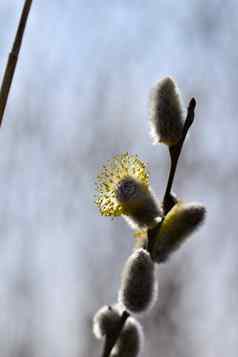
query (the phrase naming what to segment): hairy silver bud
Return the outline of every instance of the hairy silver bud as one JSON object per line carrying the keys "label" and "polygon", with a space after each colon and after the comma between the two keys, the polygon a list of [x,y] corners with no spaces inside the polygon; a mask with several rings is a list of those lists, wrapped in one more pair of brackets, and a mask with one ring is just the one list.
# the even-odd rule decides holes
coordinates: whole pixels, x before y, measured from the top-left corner
{"label": "hairy silver bud", "polygon": [[150,102],[150,119],[151,133],[154,143],[162,142],[170,146],[175,144],[179,141],[182,136],[185,118],[182,103],[181,96],[178,88],[174,80],[170,77],[165,77],[156,84],[151,93]]}
{"label": "hairy silver bud", "polygon": [[117,342],[112,351],[111,356],[114,357],[135,357],[139,354],[143,347],[144,336],[143,331],[143,330],[140,324],[135,318],[131,317],[129,317],[126,322],[122,330]]}
{"label": "hairy silver bud", "polygon": [[157,295],[157,283],[155,277],[155,271],[154,264],[148,252],[142,248],[140,248],[133,253],[128,259],[126,263],[122,274],[121,287],[119,293],[119,301],[129,312],[136,313],[141,313],[152,307],[153,304]]}
{"label": "hairy silver bud", "polygon": [[120,314],[119,310],[116,306],[110,307],[112,306],[104,306],[98,310],[94,317],[93,322],[93,332],[96,338],[101,339],[105,336],[110,334],[117,329],[120,321]]}

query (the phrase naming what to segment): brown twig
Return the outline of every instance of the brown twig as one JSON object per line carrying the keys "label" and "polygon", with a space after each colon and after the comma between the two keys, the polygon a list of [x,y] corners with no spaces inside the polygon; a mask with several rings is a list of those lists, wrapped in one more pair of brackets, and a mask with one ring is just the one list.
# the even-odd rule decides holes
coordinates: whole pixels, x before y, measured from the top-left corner
{"label": "brown twig", "polygon": [[[161,221],[154,227],[148,230],[148,245],[147,249],[150,254],[152,254],[155,241],[160,229],[161,225],[163,221],[163,217],[167,214],[177,201],[175,196],[173,195],[171,191],[177,167],[178,160],[180,156],[185,139],[188,131],[192,124],[194,120],[194,111],[196,106],[196,102],[195,98],[192,98],[189,103],[187,111],[187,114],[184,126],[182,138],[180,140],[177,144],[169,148],[171,163],[169,175],[165,192],[163,202],[163,216]],[[167,258],[162,256],[161,257],[161,263]]]}
{"label": "brown twig", "polygon": [[180,140],[176,145],[170,147],[169,149],[171,162],[170,171],[166,188],[163,201],[163,205],[164,215],[166,215],[176,202],[176,198],[172,195],[171,191],[176,171],[178,160],[188,131],[194,120],[194,112],[196,104],[195,98],[192,98],[189,103],[187,111],[187,115],[184,126],[182,138]]}
{"label": "brown twig", "polygon": [[9,55],[7,64],[5,70],[0,91],[0,127],[2,124],[3,117],[12,82],[16,66],[18,60],[18,56],[21,48],[22,41],[27,20],[31,6],[33,0],[25,0],[24,6],[22,11],[15,38],[12,49]]}

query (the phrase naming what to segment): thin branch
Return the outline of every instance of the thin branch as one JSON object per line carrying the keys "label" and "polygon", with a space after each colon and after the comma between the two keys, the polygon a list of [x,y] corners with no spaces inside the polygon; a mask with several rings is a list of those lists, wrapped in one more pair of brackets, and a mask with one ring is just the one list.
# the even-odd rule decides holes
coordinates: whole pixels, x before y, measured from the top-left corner
{"label": "thin branch", "polygon": [[176,145],[170,147],[169,149],[171,162],[170,171],[168,179],[167,185],[164,196],[163,203],[164,215],[166,215],[176,202],[176,198],[172,195],[171,191],[176,171],[178,160],[188,131],[192,124],[194,120],[194,112],[196,104],[195,98],[192,98],[189,103],[189,105],[187,111],[187,115],[184,126],[182,138],[180,140]]}
{"label": "thin branch", "polygon": [[2,125],[2,121],[10,90],[19,54],[21,47],[22,41],[27,20],[30,10],[32,4],[32,0],[25,0],[24,6],[22,11],[15,38],[12,49],[9,55],[7,64],[5,70],[0,91],[0,126]]}
{"label": "thin branch", "polygon": [[119,325],[116,331],[113,331],[111,335],[106,336],[102,354],[102,357],[109,357],[111,352],[119,337],[122,330],[127,319],[130,315],[127,311],[124,311],[122,314]]}
{"label": "thin branch", "polygon": [[[148,230],[148,244],[147,249],[152,256],[154,244],[159,233],[160,228],[163,221],[164,217],[169,211],[177,202],[176,198],[171,191],[177,167],[178,160],[180,156],[185,139],[188,131],[192,124],[194,120],[194,111],[196,106],[196,102],[194,98],[192,98],[189,103],[187,111],[187,114],[184,126],[182,138],[180,140],[176,145],[170,147],[169,149],[171,162],[170,171],[166,188],[163,201],[163,216],[161,221],[154,227]],[[161,262],[166,261],[166,254],[164,257],[161,251]]]}
{"label": "thin branch", "polygon": [[156,240],[155,237],[157,237],[158,234],[160,230],[161,225],[164,219],[164,216],[161,221],[154,227],[148,230],[147,236],[148,238],[147,250],[150,254],[152,258],[153,247],[154,249],[154,244]]}

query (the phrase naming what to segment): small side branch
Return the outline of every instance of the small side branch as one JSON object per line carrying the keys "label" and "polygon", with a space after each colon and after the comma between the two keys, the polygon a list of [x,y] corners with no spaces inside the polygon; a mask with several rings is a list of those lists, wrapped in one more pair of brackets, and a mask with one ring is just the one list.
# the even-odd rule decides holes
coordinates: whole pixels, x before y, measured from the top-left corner
{"label": "small side branch", "polygon": [[124,311],[122,314],[120,322],[116,331],[112,331],[112,334],[108,336],[106,336],[102,354],[102,357],[109,357],[112,350],[115,345],[125,324],[127,319],[130,315],[127,311]]}
{"label": "small side branch", "polygon": [[25,0],[24,6],[22,12],[18,26],[17,31],[11,52],[10,52],[4,74],[0,91],[0,126],[2,125],[2,121],[10,90],[18,58],[21,46],[25,28],[27,20],[30,10],[32,4],[32,0]]}

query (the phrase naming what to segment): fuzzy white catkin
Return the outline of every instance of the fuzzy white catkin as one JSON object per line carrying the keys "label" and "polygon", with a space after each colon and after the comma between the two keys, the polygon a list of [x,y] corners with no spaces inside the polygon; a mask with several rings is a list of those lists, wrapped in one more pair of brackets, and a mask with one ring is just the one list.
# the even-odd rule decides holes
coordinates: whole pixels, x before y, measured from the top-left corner
{"label": "fuzzy white catkin", "polygon": [[96,338],[101,339],[106,335],[108,335],[117,328],[120,322],[120,314],[119,310],[120,309],[115,306],[111,307],[112,306],[104,306],[98,310],[94,317],[93,322],[93,331]]}
{"label": "fuzzy white catkin", "polygon": [[185,117],[180,92],[174,80],[170,77],[165,77],[157,83],[155,87],[152,90],[150,98],[150,123],[152,139],[154,144],[161,142],[166,144],[170,146],[176,144],[182,136]]}
{"label": "fuzzy white catkin", "polygon": [[140,324],[135,318],[131,317],[129,317],[126,322],[122,330],[118,340],[111,353],[111,357],[136,357],[140,353],[143,348],[144,338],[143,330]]}
{"label": "fuzzy white catkin", "polygon": [[122,275],[121,283],[121,287],[119,293],[119,301],[129,312],[136,313],[140,313],[144,312],[153,306],[153,304],[157,296],[157,283],[155,275],[155,269],[154,264],[149,253],[145,249],[141,248],[135,251],[128,259],[125,265]]}

